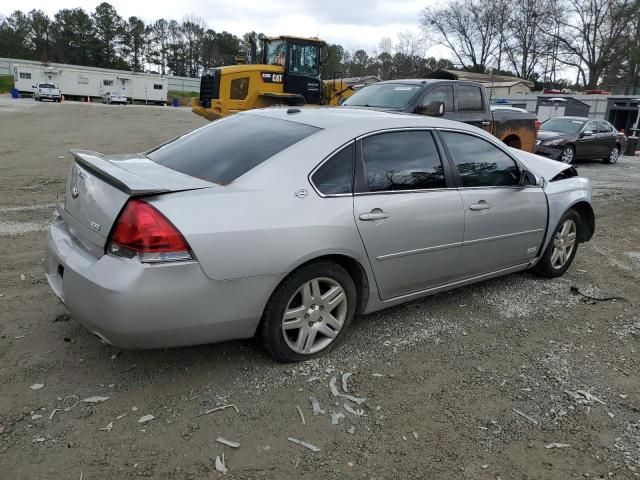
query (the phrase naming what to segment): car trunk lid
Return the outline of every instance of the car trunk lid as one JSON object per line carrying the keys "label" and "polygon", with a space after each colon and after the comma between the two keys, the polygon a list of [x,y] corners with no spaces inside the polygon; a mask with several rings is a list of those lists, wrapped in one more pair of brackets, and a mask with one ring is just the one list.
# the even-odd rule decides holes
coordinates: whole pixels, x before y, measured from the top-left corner
{"label": "car trunk lid", "polygon": [[123,207],[130,198],[203,188],[218,187],[215,184],[189,176],[162,166],[150,160],[143,154],[111,156],[106,156],[96,152],[84,150],[71,150],[74,159],[69,176],[63,205],[59,206],[58,210],[68,224],[73,235],[87,247],[96,253],[103,252],[110,232]]}

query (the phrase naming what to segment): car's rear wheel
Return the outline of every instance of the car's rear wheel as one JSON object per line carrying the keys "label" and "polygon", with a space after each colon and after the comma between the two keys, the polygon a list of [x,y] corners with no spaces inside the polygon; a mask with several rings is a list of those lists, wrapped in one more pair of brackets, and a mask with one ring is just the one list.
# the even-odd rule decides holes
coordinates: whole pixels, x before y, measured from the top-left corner
{"label": "car's rear wheel", "polygon": [[580,222],[580,215],[574,210],[570,208],[563,216],[557,226],[543,256],[533,269],[534,272],[544,277],[553,278],[563,275],[572,263],[578,248],[578,234]]}
{"label": "car's rear wheel", "polygon": [[608,157],[603,160],[603,163],[608,164],[615,164],[619,158],[620,152],[620,147],[616,144],[611,151]]}
{"label": "car's rear wheel", "polygon": [[575,150],[573,146],[569,145],[568,145],[563,148],[560,158],[560,160],[564,163],[569,164],[573,163],[573,162],[575,158]]}
{"label": "car's rear wheel", "polygon": [[303,266],[288,276],[272,295],[263,314],[259,333],[264,347],[271,357],[280,362],[293,362],[305,360],[319,356],[331,350],[340,340],[355,314],[357,296],[355,284],[346,270],[332,262],[321,261]]}

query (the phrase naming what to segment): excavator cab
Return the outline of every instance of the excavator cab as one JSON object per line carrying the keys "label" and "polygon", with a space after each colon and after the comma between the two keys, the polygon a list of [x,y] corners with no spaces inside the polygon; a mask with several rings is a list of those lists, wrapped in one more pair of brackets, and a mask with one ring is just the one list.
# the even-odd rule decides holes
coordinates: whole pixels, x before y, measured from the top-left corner
{"label": "excavator cab", "polygon": [[319,105],[322,101],[322,85],[320,73],[321,59],[326,51],[326,44],[323,40],[286,36],[263,38],[263,65],[278,65],[283,67],[284,71],[280,78],[277,73],[271,76],[283,82],[283,93],[299,95],[304,99],[303,103]]}

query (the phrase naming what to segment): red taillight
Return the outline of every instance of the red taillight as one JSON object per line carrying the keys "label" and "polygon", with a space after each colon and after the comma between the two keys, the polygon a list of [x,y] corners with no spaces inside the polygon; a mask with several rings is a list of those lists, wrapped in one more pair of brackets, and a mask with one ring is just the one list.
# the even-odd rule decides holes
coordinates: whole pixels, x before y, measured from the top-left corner
{"label": "red taillight", "polygon": [[189,246],[183,236],[165,216],[149,203],[139,199],[133,199],[128,202],[120,216],[112,233],[108,249],[110,253],[129,258],[136,256],[143,262],[156,262],[186,260],[192,259]]}

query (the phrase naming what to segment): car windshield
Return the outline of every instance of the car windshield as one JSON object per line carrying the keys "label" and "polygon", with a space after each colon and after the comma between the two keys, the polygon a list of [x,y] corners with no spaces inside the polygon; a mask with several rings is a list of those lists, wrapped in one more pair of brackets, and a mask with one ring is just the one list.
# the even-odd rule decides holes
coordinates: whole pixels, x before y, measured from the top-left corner
{"label": "car windshield", "polygon": [[47,88],[54,89],[56,88],[55,84],[47,83],[42,83],[44,84],[40,84],[40,88]]}
{"label": "car windshield", "polygon": [[[110,95],[115,96],[121,96],[123,95],[122,92],[116,91],[112,91],[114,92],[110,92]],[[107,94],[109,94],[108,92]]]}
{"label": "car windshield", "polygon": [[582,129],[586,122],[582,120],[573,119],[567,118],[554,118],[546,121],[541,125],[540,130],[557,132],[564,133],[578,133]]}
{"label": "car windshield", "polygon": [[232,117],[216,121],[179,137],[148,152],[148,157],[157,163],[185,174],[222,185],[228,184],[266,160],[303,139],[319,131],[316,127],[279,119],[246,114],[239,114]]}
{"label": "car windshield", "polygon": [[397,83],[386,83],[384,84],[376,84],[365,87],[357,92],[343,103],[344,106],[354,106],[373,107],[399,109],[407,105],[420,89],[422,85]]}

